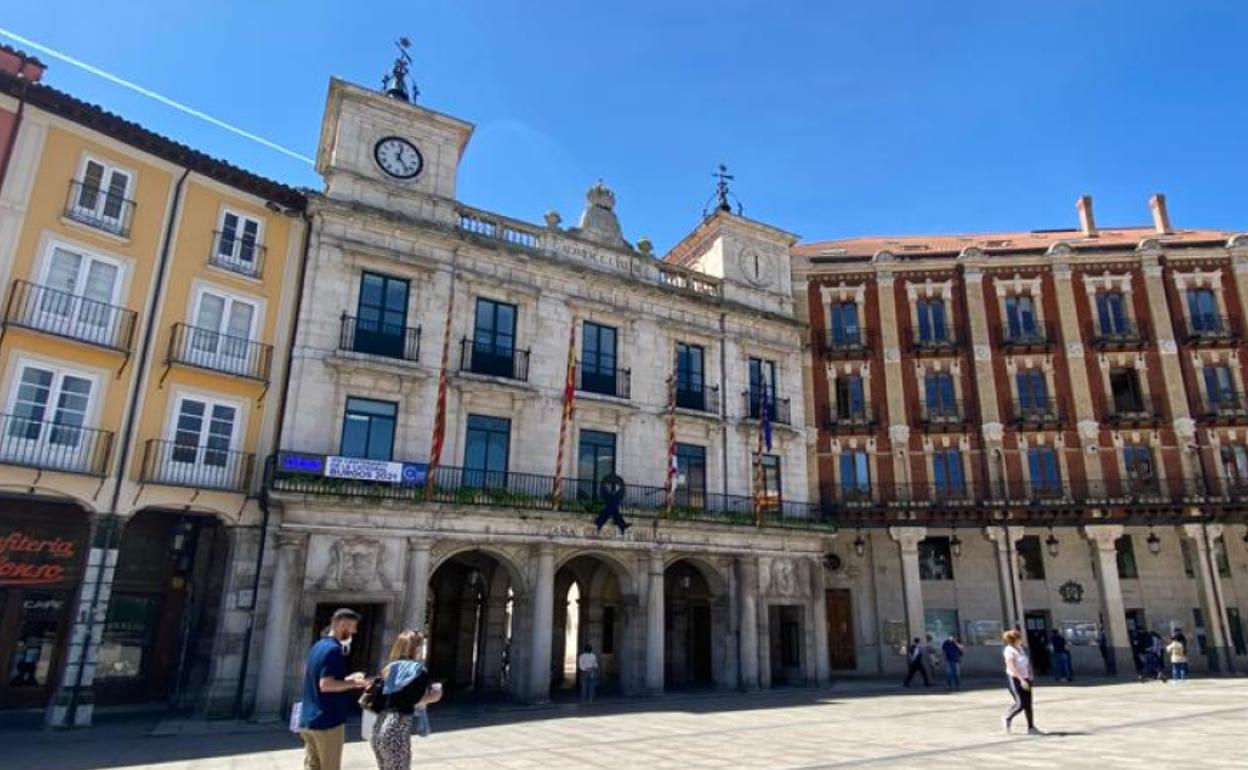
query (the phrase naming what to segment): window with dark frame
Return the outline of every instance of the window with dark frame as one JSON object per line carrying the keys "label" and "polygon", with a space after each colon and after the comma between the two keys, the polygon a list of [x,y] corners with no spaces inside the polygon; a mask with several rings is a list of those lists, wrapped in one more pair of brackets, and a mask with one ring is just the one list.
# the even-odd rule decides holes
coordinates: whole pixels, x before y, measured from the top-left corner
{"label": "window with dark frame", "polygon": [[581,363],[581,389],[590,392],[609,395],[617,395],[616,379],[617,375],[617,330],[612,327],[587,321],[583,325]]}
{"label": "window with dark frame", "polygon": [[1016,545],[1017,566],[1020,579],[1025,580],[1044,580],[1046,576],[1043,555],[1041,537],[1033,535],[1021,537]]}
{"label": "window with dark frame", "polygon": [[837,418],[841,420],[863,420],[866,416],[866,410],[863,380],[859,374],[838,376],[835,381],[836,404],[835,405]]}
{"label": "window with dark frame", "polygon": [[701,346],[679,342],[676,346],[677,353],[676,390],[676,402],[679,407],[700,410],[704,410],[706,406],[705,391],[704,366],[705,351]]}
{"label": "window with dark frame", "polygon": [[830,310],[829,329],[832,343],[834,347],[854,347],[862,344],[862,334],[859,322],[858,306],[853,302],[838,302],[831,305]]}
{"label": "window with dark frame", "polygon": [[929,536],[918,543],[918,554],[920,579],[930,581],[950,581],[954,579],[953,562],[950,545],[950,538],[946,536]]}
{"label": "window with dark frame", "polygon": [[1135,369],[1124,367],[1110,368],[1109,379],[1113,410],[1115,414],[1138,414],[1144,411],[1144,401],[1138,373]]}
{"label": "window with dark frame", "polygon": [[392,460],[398,405],[394,402],[355,397],[347,397],[340,449],[341,456],[387,461]]}
{"label": "window with dark frame", "polygon": [[706,507],[706,450],[704,446],[676,443],[675,456],[677,467],[677,483],[675,493],[675,504],[681,507],[694,508]]}
{"label": "window with dark frame", "polygon": [[771,419],[775,419],[777,384],[776,365],[774,361],[752,357],[748,360],[749,392],[749,415],[751,419],[759,419],[761,415],[763,384],[766,383],[766,387]]}
{"label": "window with dark frame", "polygon": [[581,429],[579,434],[578,451],[578,479],[582,488],[582,497],[593,498],[598,497],[598,484],[607,476],[616,472],[616,435],[608,432],[586,429]]}
{"label": "window with dark frame", "polygon": [[357,309],[356,325],[354,332],[353,349],[358,352],[400,359],[404,357],[406,344],[406,327],[409,293],[409,281],[367,271],[362,274]]}
{"label": "window with dark frame", "polygon": [[464,461],[464,486],[469,487],[506,487],[509,463],[510,420],[506,418],[469,414],[467,421]]}
{"label": "window with dark frame", "polygon": [[919,341],[928,343],[943,342],[948,340],[944,300],[938,298],[918,299],[916,307],[918,323]]}
{"label": "window with dark frame", "polygon": [[1128,534],[1118,538],[1115,542],[1116,555],[1118,575],[1120,579],[1138,579],[1138,571],[1132,537]]}
{"label": "window with dark frame", "polygon": [[486,298],[477,298],[476,304],[471,363],[471,371],[478,373],[506,377],[515,377],[515,345],[517,309],[515,305]]}

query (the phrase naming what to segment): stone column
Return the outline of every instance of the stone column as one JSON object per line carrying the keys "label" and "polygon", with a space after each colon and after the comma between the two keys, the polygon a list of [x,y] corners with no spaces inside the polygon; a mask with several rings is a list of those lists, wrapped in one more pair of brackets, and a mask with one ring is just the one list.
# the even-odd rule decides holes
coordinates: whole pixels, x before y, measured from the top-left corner
{"label": "stone column", "polygon": [[1083,530],[1096,549],[1096,569],[1101,595],[1103,626],[1111,652],[1115,657],[1117,671],[1122,675],[1134,671],[1133,653],[1126,623],[1125,610],[1117,568],[1117,556],[1115,542],[1123,533],[1123,525],[1088,525]]}
{"label": "stone column", "polygon": [[260,659],[253,717],[258,720],[285,719],[283,712],[286,680],[290,665],[288,658],[293,611],[298,601],[300,593],[296,584],[301,571],[307,537],[303,534],[279,530],[275,537],[275,573],[270,593]]}
{"label": "stone column", "polygon": [[[911,481],[908,464],[909,432],[905,395],[902,387],[901,342],[898,332],[898,310],[896,294],[894,290],[895,280],[892,272],[880,271],[877,275],[877,297],[880,316],[880,341],[883,351],[885,382],[890,384],[886,391],[889,425],[890,451],[894,465],[894,479],[908,495]],[[900,312],[910,313],[907,305]]]}
{"label": "stone column", "polygon": [[1016,552],[1015,544],[1023,535],[1025,530],[1021,527],[1004,527],[995,526],[985,528],[985,535],[996,544],[998,563],[999,584],[1002,598],[1003,618],[1006,628],[1022,625],[1024,614],[1020,582],[1015,564]]}
{"label": "stone column", "polygon": [[993,367],[988,308],[984,302],[982,269],[974,265],[967,265],[963,273],[965,293],[965,305],[970,333],[969,344],[973,352],[974,366],[974,381],[980,418],[987,473],[986,482],[994,492],[1002,488],[1004,477],[994,454],[1003,450],[1004,427],[1001,419],[997,397],[997,386]]}
{"label": "stone column", "polygon": [[549,701],[550,690],[553,619],[554,577],[554,549],[551,543],[542,543],[536,547],[537,570],[532,599],[532,609],[531,650],[528,701],[538,703]]}
{"label": "stone column", "polygon": [[1200,604],[1204,615],[1207,638],[1210,642],[1209,659],[1212,671],[1221,671],[1223,665],[1228,672],[1233,669],[1233,652],[1230,648],[1224,632],[1226,627],[1225,614],[1221,600],[1223,590],[1214,555],[1211,551],[1212,541],[1222,534],[1222,524],[1205,525],[1195,523],[1182,525],[1183,532],[1194,544],[1198,557],[1197,566]]}
{"label": "stone column", "polygon": [[889,534],[899,544],[902,566],[903,592],[906,614],[908,640],[915,638],[924,639],[926,632],[924,607],[918,560],[918,543],[926,537],[926,527],[890,527]]}
{"label": "stone column", "polygon": [[[1065,263],[1058,263],[1053,266],[1056,301],[1059,316],[1056,322],[1060,326],[1066,360],[1075,421],[1077,425],[1083,451],[1079,452],[1077,461],[1084,466],[1087,480],[1098,483],[1103,477],[1101,462],[1086,450],[1089,445],[1095,446],[1099,434],[1096,420],[1077,310],[1070,265]],[[1072,453],[1066,453],[1068,465],[1076,461]],[[1103,387],[1098,379],[1095,388]]]}
{"label": "stone column", "polygon": [[408,537],[408,565],[403,613],[403,628],[428,631],[426,627],[428,592],[430,576],[430,557],[431,543],[428,539],[419,537]]}
{"label": "stone column", "polygon": [[758,616],[758,602],[759,580],[757,558],[750,556],[737,557],[736,566],[739,599],[738,607],[740,686],[743,690],[751,691],[759,689]]}
{"label": "stone column", "polygon": [[827,685],[830,679],[830,662],[828,642],[828,629],[826,601],[826,590],[824,584],[824,571],[822,559],[810,559],[811,585],[811,594],[813,603],[814,661],[815,682],[819,685]]}
{"label": "stone column", "polygon": [[664,594],[664,563],[663,554],[659,551],[653,551],[650,556],[647,598],[646,669],[646,690],[653,693],[662,692],[664,687],[664,629],[665,617]]}
{"label": "stone column", "polygon": [[1184,387],[1178,349],[1172,323],[1170,309],[1165,295],[1164,272],[1158,253],[1142,255],[1141,260],[1144,276],[1144,285],[1148,302],[1150,319],[1159,349],[1163,378],[1167,385],[1165,389],[1167,413],[1171,416],[1180,449],[1179,455],[1184,477],[1188,479],[1201,479],[1199,458],[1195,452],[1181,451],[1185,446],[1196,443],[1196,426],[1190,415],[1189,404]]}

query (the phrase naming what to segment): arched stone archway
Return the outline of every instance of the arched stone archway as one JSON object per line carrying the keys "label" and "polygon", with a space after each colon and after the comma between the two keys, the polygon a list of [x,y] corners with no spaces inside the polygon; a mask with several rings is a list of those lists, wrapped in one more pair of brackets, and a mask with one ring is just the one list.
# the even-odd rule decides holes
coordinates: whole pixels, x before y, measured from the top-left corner
{"label": "arched stone archway", "polygon": [[551,674],[551,689],[554,696],[569,696],[577,687],[576,656],[587,645],[593,648],[599,662],[599,691],[631,693],[641,688],[642,676],[634,634],[637,603],[633,577],[619,561],[602,554],[589,552],[572,555],[559,566],[555,574]]}
{"label": "arched stone archway", "polygon": [[664,685],[666,689],[692,689],[712,687],[732,687],[735,682],[736,639],[730,628],[730,609],[726,584],[713,567],[694,558],[677,558],[667,565],[664,576]]}

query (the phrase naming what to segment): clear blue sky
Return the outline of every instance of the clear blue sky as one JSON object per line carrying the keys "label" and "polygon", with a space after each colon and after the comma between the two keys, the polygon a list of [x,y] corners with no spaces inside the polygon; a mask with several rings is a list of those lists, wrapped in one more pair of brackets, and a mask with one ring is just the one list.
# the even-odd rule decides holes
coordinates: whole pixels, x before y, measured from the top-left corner
{"label": "clear blue sky", "polygon": [[[710,174],[720,160],[730,164],[746,213],[812,240],[866,234],[1049,228],[1074,224],[1076,196],[1091,192],[1101,225],[1148,222],[1147,197],[1166,191],[1175,225],[1248,229],[1248,3],[1141,0],[771,2],[680,0],[615,2],[248,0],[117,2],[13,2],[0,11],[0,25],[312,156],[330,75],[373,86],[392,60],[392,39],[410,35],[422,104],[477,124],[460,173],[460,197],[469,203],[536,222],[551,206],[573,221],[581,209],[584,190],[599,176],[615,189],[626,237],[650,236],[663,251],[695,225],[714,184]],[[311,168],[52,60],[48,82],[200,148],[287,183],[319,187]]]}

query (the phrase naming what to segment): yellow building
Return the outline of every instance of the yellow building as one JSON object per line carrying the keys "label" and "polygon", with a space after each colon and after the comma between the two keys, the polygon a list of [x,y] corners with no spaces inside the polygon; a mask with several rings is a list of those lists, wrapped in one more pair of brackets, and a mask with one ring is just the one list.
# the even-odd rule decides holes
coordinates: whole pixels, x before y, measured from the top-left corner
{"label": "yellow building", "polygon": [[234,708],[254,611],[261,525],[261,463],[273,448],[305,241],[303,194],[215,159],[41,83],[42,65],[10,49],[0,49],[0,283],[4,291],[0,337],[0,664],[0,709],[46,709],[52,724],[87,724],[96,705],[149,703],[220,713]]}

